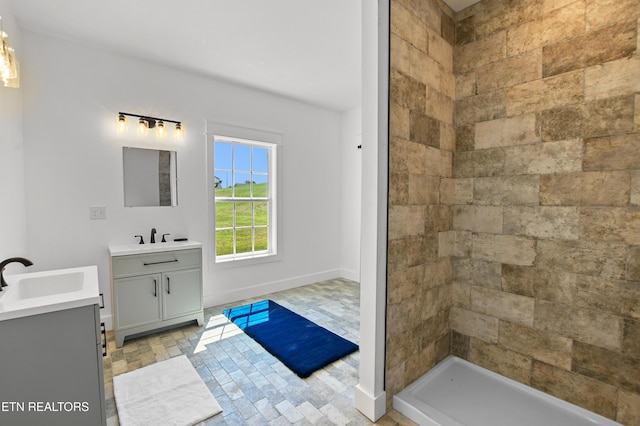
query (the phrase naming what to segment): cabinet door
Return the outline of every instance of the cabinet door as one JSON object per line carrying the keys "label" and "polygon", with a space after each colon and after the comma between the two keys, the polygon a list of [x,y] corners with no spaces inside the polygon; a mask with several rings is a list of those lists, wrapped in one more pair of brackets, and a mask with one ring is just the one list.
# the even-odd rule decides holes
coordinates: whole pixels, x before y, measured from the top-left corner
{"label": "cabinet door", "polygon": [[[9,409],[0,409],[0,425],[26,425],[69,426],[106,425],[103,372],[101,352],[96,344],[96,318],[97,306],[90,305],[70,309],[0,321],[0,357],[2,370],[0,374],[0,402],[11,401],[13,405],[0,405]],[[53,410],[43,407],[52,401]],[[65,410],[73,404],[75,409]],[[77,404],[82,404],[79,410]],[[14,410],[10,408],[23,407]]]}
{"label": "cabinet door", "polygon": [[116,299],[116,323],[118,329],[139,326],[159,321],[162,319],[161,312],[161,288],[162,286],[160,274],[155,274],[136,277],[124,278],[114,280]]}
{"label": "cabinet door", "polygon": [[188,270],[163,273],[163,286],[164,318],[165,320],[178,317],[202,309],[202,276],[201,269]]}

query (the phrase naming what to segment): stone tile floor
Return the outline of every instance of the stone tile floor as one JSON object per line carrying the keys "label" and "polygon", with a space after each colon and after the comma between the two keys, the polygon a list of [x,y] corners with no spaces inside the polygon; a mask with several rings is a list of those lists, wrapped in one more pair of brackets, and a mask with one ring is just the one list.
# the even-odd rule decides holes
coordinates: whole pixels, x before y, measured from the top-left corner
{"label": "stone tile floor", "polygon": [[[359,284],[345,279],[334,279],[261,297],[205,309],[205,326],[190,325],[126,341],[122,348],[116,348],[112,332],[108,332],[108,356],[104,358],[105,386],[108,425],[118,425],[117,413],[113,392],[113,376],[183,354],[188,357],[223,409],[223,412],[202,423],[207,426],[214,425],[368,425],[373,424],[354,407],[354,388],[358,381],[359,352],[352,354],[318,371],[306,379],[301,379],[221,315],[224,309],[269,298],[316,323],[355,343],[359,343]],[[398,412],[392,411],[376,423],[382,425],[414,425]]]}

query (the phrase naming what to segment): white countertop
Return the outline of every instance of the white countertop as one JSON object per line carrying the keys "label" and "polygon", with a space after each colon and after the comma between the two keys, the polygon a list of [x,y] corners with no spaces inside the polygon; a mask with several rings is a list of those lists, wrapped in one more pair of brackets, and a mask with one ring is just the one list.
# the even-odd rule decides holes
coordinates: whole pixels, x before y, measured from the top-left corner
{"label": "white countertop", "polygon": [[151,253],[169,251],[190,249],[202,247],[202,244],[196,241],[175,241],[141,244],[111,245],[109,245],[109,252],[112,257],[130,255]]}
{"label": "white countertop", "polygon": [[0,321],[91,305],[100,304],[99,285],[98,279],[97,266],[91,266],[9,275],[4,276],[9,287],[4,287],[0,295]]}

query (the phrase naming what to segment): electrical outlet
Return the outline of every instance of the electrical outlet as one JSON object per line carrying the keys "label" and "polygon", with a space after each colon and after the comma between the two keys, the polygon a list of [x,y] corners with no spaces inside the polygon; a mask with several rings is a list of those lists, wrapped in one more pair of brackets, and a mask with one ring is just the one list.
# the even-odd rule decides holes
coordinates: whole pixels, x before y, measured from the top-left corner
{"label": "electrical outlet", "polygon": [[106,207],[104,206],[91,206],[90,209],[90,219],[93,220],[106,219]]}

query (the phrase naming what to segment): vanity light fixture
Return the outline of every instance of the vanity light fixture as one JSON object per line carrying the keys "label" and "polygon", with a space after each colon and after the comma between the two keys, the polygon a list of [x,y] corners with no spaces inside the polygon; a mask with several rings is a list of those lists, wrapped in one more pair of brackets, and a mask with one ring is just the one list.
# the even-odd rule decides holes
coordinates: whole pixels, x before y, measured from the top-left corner
{"label": "vanity light fixture", "polygon": [[2,80],[3,86],[7,87],[18,88],[19,86],[19,79],[18,64],[15,55],[14,49],[9,45],[8,34],[3,31],[2,18],[0,15],[0,36],[1,40],[0,51],[0,77]]}
{"label": "vanity light fixture", "polygon": [[162,120],[158,120],[156,123],[157,133],[157,137],[160,138],[164,138],[166,135],[165,127],[164,125],[164,121]]}
{"label": "vanity light fixture", "polygon": [[181,122],[167,119],[147,116],[123,112],[119,112],[117,121],[116,122],[116,130],[120,133],[125,133],[127,129],[127,123],[126,116],[134,117],[138,119],[138,134],[144,136],[148,134],[148,130],[155,128],[157,137],[163,139],[166,135],[166,129],[165,122],[175,123],[175,135],[176,139],[181,139],[183,135],[183,128]]}
{"label": "vanity light fixture", "polygon": [[150,126],[148,121],[144,118],[140,118],[138,121],[138,134],[141,136],[145,136],[148,134],[148,130]]}
{"label": "vanity light fixture", "polygon": [[120,112],[118,119],[116,123],[116,128],[117,132],[121,134],[125,132],[127,129],[127,124],[125,116],[121,113]]}

